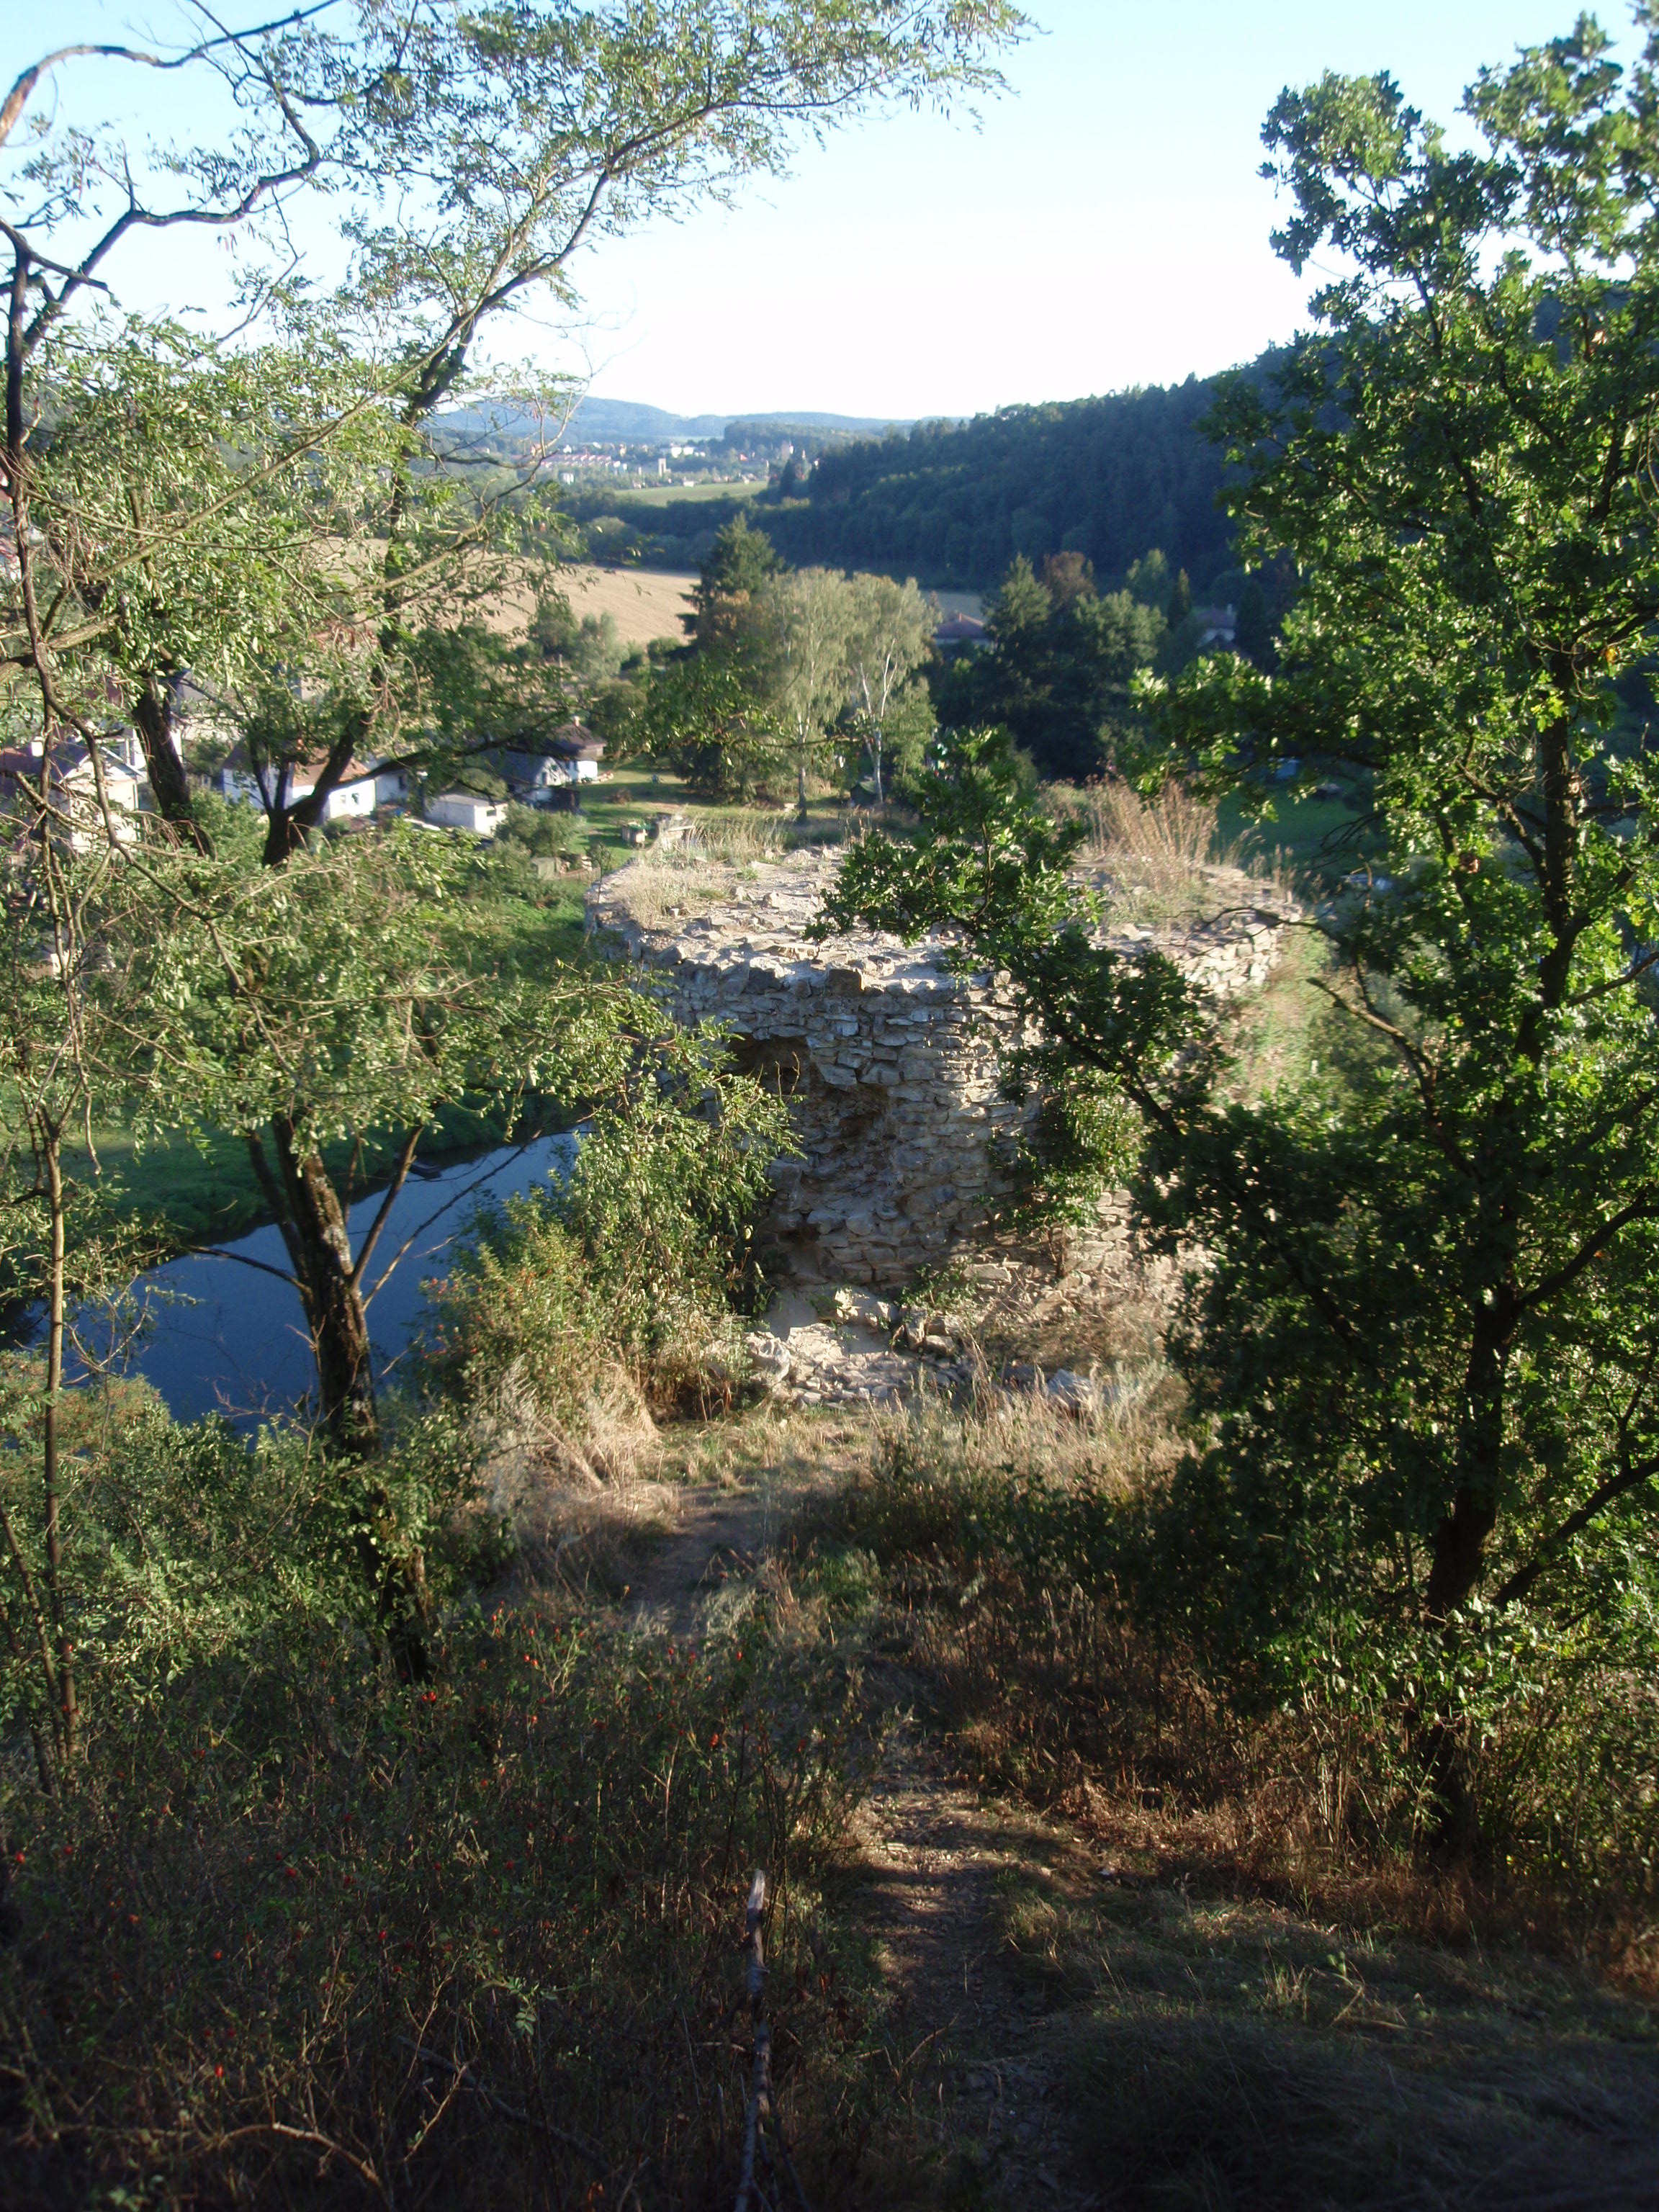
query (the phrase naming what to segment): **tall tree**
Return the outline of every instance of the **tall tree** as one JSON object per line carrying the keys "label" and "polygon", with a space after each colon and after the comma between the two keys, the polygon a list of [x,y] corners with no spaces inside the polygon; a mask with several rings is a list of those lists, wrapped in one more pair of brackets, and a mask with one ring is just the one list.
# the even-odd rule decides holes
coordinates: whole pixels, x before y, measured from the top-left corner
{"label": "tall tree", "polygon": [[698,645],[706,648],[738,642],[763,586],[782,567],[767,536],[739,515],[720,527],[702,565],[694,595],[694,612],[684,619]]}
{"label": "tall tree", "polygon": [[1164,632],[1160,615],[1127,591],[1098,594],[1079,557],[1064,555],[1048,565],[1043,582],[1023,557],[1016,559],[987,609],[991,649],[963,657],[942,672],[935,690],[940,720],[960,726],[1002,724],[1050,775],[1079,781],[1101,772],[1137,720],[1131,696],[1135,675],[1152,665]]}
{"label": "tall tree", "polygon": [[870,746],[877,805],[884,803],[884,750],[888,719],[899,692],[927,652],[937,612],[911,580],[902,585],[885,576],[860,573],[850,579],[849,627],[846,651],[854,706]]}
{"label": "tall tree", "polygon": [[808,817],[808,779],[824,763],[829,744],[828,731],[848,702],[850,682],[848,656],[854,618],[853,595],[846,577],[833,569],[811,568],[779,574],[769,579],[758,598],[756,649],[771,694],[790,733],[790,748],[796,772],[798,813],[803,823]]}
{"label": "tall tree", "polygon": [[[272,867],[300,856],[338,789],[368,758],[441,759],[465,720],[453,681],[485,661],[452,648],[457,616],[500,585],[525,533],[504,500],[469,497],[431,427],[439,409],[479,388],[473,368],[482,332],[534,306],[569,307],[578,253],[669,206],[686,206],[784,163],[792,139],[894,101],[939,100],[997,84],[991,56],[1024,22],[1003,0],[614,0],[468,10],[443,0],[331,0],[276,25],[208,32],[176,52],[96,49],[144,83],[216,78],[230,94],[227,133],[175,155],[80,113],[56,91],[94,49],[68,46],[23,70],[0,110],[0,153],[25,145],[4,237],[10,260],[0,491],[9,508],[12,568],[0,592],[0,671],[35,690],[41,728],[77,730],[94,752],[124,708],[136,722],[161,819],[203,845],[175,726],[184,672],[207,673],[260,774]],[[210,228],[237,234],[250,271],[216,332],[96,314],[135,236]],[[301,1117],[289,1208],[307,1246],[319,1374],[360,1376],[367,1330],[352,1254],[335,1230],[344,1210]],[[299,192],[325,185],[353,264],[331,297],[290,281],[288,211]],[[545,453],[532,452],[524,477],[544,477]]]}
{"label": "tall tree", "polygon": [[1125,968],[1065,915],[1064,853],[968,759],[951,796],[970,813],[913,858],[871,851],[862,904],[900,920],[948,912],[1021,981],[1060,1091],[1134,1105],[1146,1128],[1141,1200],[1158,1234],[1206,1249],[1179,1348],[1194,1394],[1194,1450],[1170,1499],[1191,1611],[1224,1665],[1275,1697],[1323,1667],[1364,1667],[1390,1681],[1420,1753],[1436,1834],[1462,1852],[1478,1842],[1465,1699],[1516,1620],[1540,1654],[1593,1622],[1607,1651],[1651,1617],[1659,1571],[1659,1040],[1650,1007],[1659,894],[1659,777],[1648,735],[1620,714],[1619,678],[1659,645],[1659,536],[1648,456],[1659,405],[1659,12],[1642,7],[1643,57],[1626,76],[1593,21],[1478,80],[1466,104],[1483,144],[1455,153],[1387,77],[1326,80],[1276,106],[1266,137],[1295,203],[1279,250],[1348,270],[1315,300],[1321,323],[1267,389],[1235,381],[1221,407],[1248,556],[1289,553],[1302,579],[1273,676],[1231,654],[1206,657],[1162,696],[1152,771],[1199,760],[1212,789],[1262,803],[1293,762],[1304,779],[1339,764],[1368,781],[1388,850],[1377,871],[1323,904],[1325,1030],[1305,1082],[1251,1103],[1225,1097],[1215,1030],[1168,970]]}

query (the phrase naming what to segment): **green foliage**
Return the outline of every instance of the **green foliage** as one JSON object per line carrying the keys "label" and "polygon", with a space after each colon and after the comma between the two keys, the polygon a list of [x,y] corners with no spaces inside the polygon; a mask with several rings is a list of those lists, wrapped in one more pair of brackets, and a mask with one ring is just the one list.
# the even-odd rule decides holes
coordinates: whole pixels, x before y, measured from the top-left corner
{"label": "green foliage", "polygon": [[497,842],[520,848],[531,856],[576,861],[586,855],[588,840],[587,827],[581,818],[572,811],[549,808],[537,809],[516,805],[510,806]]}
{"label": "green foliage", "polygon": [[571,2206],[623,2196],[648,2144],[653,2194],[677,2203],[733,2191],[749,2061],[729,2032],[741,1904],[754,1863],[769,1868],[769,2020],[790,2060],[777,2068],[795,2157],[817,2203],[831,2203],[858,2155],[886,2051],[873,1991],[817,1902],[841,1830],[855,1758],[844,1677],[812,1655],[791,1656],[763,1615],[736,1640],[697,1653],[538,1607],[459,1615],[437,1644],[435,1682],[418,1696],[398,1688],[356,1638],[299,1630],[221,1662],[179,1668],[155,1705],[94,1733],[87,1787],[58,1804],[8,1791],[3,1805],[15,1933],[0,1955],[0,2045],[32,2118],[7,2145],[9,2203],[38,2208],[236,2194],[276,2203],[367,2183],[471,2209],[517,2203]]}
{"label": "green foliage", "polygon": [[[173,1680],[196,1666],[240,1651],[277,1627],[301,1634],[307,1621],[351,1617],[354,1586],[342,1575],[321,1459],[298,1439],[264,1434],[251,1449],[222,1422],[175,1425],[142,1382],[78,1388],[66,1395],[63,1421],[63,1604],[94,1728],[106,1712],[156,1710]],[[0,1495],[18,1540],[3,1600],[9,1625],[21,1629],[27,1617],[18,1560],[44,1589],[48,1566],[32,1504],[40,1464],[39,1362],[15,1354],[3,1378],[8,1435],[0,1455]],[[19,1632],[0,1660],[0,1708],[9,1725],[21,1715],[40,1722],[41,1678]]]}
{"label": "green foliage", "polygon": [[925,772],[925,763],[939,732],[931,693],[925,681],[918,679],[901,689],[890,705],[884,727],[884,747],[888,788],[907,796]]}
{"label": "green foliage", "polygon": [[626,1334],[648,1341],[658,1315],[681,1296],[750,1304],[760,1288],[751,1237],[755,1215],[770,1191],[769,1170],[777,1158],[795,1149],[787,1107],[756,1080],[726,1070],[726,1042],[718,1029],[658,1034],[629,1077],[595,1109],[586,1123],[576,1164],[562,1195],[565,1216],[607,1293],[632,1320]]}
{"label": "green foliage", "polygon": [[745,617],[767,580],[777,572],[781,565],[769,538],[740,514],[722,525],[714,534],[711,548],[701,565],[700,580],[694,594],[695,613],[686,620],[699,646],[707,647],[734,643],[742,633]]}
{"label": "green foliage", "polygon": [[1164,634],[1162,616],[1128,590],[1099,596],[1079,560],[1051,562],[1041,580],[1023,556],[1014,562],[986,611],[992,647],[955,658],[933,680],[939,720],[954,726],[1001,724],[1028,750],[1046,775],[1078,782],[1102,771],[1136,723],[1130,691],[1136,674],[1152,666]]}
{"label": "green foliage", "polygon": [[[1387,79],[1325,82],[1275,108],[1268,136],[1298,204],[1282,247],[1298,264],[1323,240],[1354,264],[1316,303],[1332,335],[1298,348],[1275,390],[1230,386],[1218,416],[1248,476],[1238,498],[1250,553],[1288,550],[1305,579],[1271,678],[1239,661],[1208,661],[1175,688],[1164,709],[1172,743],[1201,749],[1213,784],[1261,796],[1290,756],[1310,778],[1338,763],[1366,775],[1389,838],[1384,883],[1343,899],[1328,920],[1338,1004],[1373,1051],[1361,1081],[1326,1083],[1195,1132],[1170,1208],[1220,1260],[1194,1319],[1192,1375],[1216,1426],[1207,1467],[1224,1553],[1241,1563],[1232,1607],[1294,1644],[1319,1619],[1445,1617],[1477,1600],[1565,1613],[1587,1602],[1606,1628],[1650,1606],[1653,1310],[1655,1032],[1641,993],[1656,848],[1651,762],[1619,732],[1619,671],[1652,647],[1658,540],[1634,436],[1655,400],[1651,244],[1632,206],[1655,57],[1650,46],[1629,94],[1589,23],[1480,81],[1469,97],[1486,149],[1452,157]],[[1225,1193],[1223,1169],[1259,1194],[1260,1218]]]}
{"label": "green foliage", "polygon": [[728,1391],[732,1370],[722,1341],[732,1307],[751,1306],[761,1291],[752,1243],[753,1219],[769,1189],[769,1166],[793,1146],[786,1109],[756,1082],[726,1071],[724,1041],[716,1031],[652,1036],[586,1124],[573,1170],[558,1184],[485,1216],[447,1278],[430,1292],[437,1326],[424,1365],[432,1386],[459,1402],[485,1403],[508,1376],[557,1423],[574,1422],[605,1364],[621,1359],[654,1402],[668,1406]]}
{"label": "green foliage", "polygon": [[1118,578],[1155,546],[1206,583],[1231,561],[1229,524],[1216,506],[1223,466],[1198,428],[1214,397],[1213,383],[1189,377],[1183,384],[1054,404],[1008,408],[963,423],[931,422],[830,449],[817,459],[807,483],[808,501],[783,511],[760,510],[768,536],[785,559],[914,572],[939,584],[988,587],[1018,555],[1034,562],[1068,549],[1088,557],[1103,577]]}
{"label": "green foliage", "polygon": [[[1659,1041],[1644,995],[1659,866],[1652,759],[1620,720],[1618,676],[1655,647],[1659,559],[1643,428],[1659,398],[1659,288],[1643,202],[1658,36],[1627,93],[1589,22],[1480,82],[1469,98],[1486,148],[1453,156],[1386,79],[1326,82],[1279,103],[1267,133],[1299,207],[1283,242],[1292,260],[1331,250],[1353,268],[1315,302],[1328,330],[1296,348],[1273,384],[1233,380],[1218,412],[1232,447],[1248,559],[1288,556],[1304,582],[1284,623],[1276,672],[1216,654],[1146,695],[1159,719],[1150,779],[1200,760],[1210,789],[1267,802],[1285,776],[1359,770],[1386,839],[1383,868],[1325,907],[1326,993],[1348,1042],[1294,1092],[1230,1097],[1214,1023],[1158,962],[1128,972],[1070,921],[1062,854],[1017,806],[1007,765],[978,741],[941,751],[942,791],[914,854],[878,843],[851,865],[842,902],[913,929],[948,919],[1012,982],[1047,1040],[1036,1064],[1055,1087],[1133,1105],[1146,1130],[1139,1185],[1143,1215],[1167,1250],[1203,1249],[1176,1346],[1192,1392],[1193,1454],[1171,1492],[1156,1575],[1209,1664],[1277,1696],[1335,1671],[1393,1686],[1444,1839],[1468,1848],[1477,1813],[1468,1781],[1488,1654],[1498,1698],[1524,1698],[1522,1620],[1550,1647],[1593,1621],[1603,1656],[1644,1650],[1655,1601],[1659,1279]],[[1038,608],[1021,573],[1003,625],[1027,636]]]}
{"label": "green foliage", "polygon": [[848,633],[844,649],[848,682],[847,709],[870,752],[877,800],[884,798],[890,722],[899,717],[901,759],[895,763],[902,776],[915,764],[914,712],[908,715],[901,705],[913,674],[927,653],[937,617],[937,605],[924,599],[912,579],[902,585],[885,576],[859,574],[849,579]]}
{"label": "green foliage", "polygon": [[539,593],[527,633],[528,646],[544,659],[565,664],[578,684],[591,684],[604,678],[615,676],[623,661],[623,650],[614,617],[608,613],[576,617],[566,594],[548,589]]}
{"label": "green foliage", "polygon": [[700,651],[689,660],[669,662],[653,672],[645,706],[629,732],[629,750],[664,762],[680,775],[693,793],[717,803],[750,799],[783,768],[787,734],[750,661],[732,648]]}

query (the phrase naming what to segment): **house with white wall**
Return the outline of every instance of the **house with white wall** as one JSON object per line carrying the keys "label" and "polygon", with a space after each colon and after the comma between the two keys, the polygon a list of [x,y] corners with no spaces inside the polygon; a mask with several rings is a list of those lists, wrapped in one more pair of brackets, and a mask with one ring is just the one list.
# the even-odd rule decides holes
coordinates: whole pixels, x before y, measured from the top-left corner
{"label": "house with white wall", "polygon": [[484,837],[494,836],[504,823],[507,810],[507,803],[466,793],[453,791],[427,799],[424,818],[431,824],[458,829]]}
{"label": "house with white wall", "polygon": [[[243,747],[237,746],[226,762],[220,774],[221,791],[228,802],[253,805],[269,812],[277,802],[290,805],[313,794],[326,764],[323,757],[286,764],[286,785],[279,793],[278,784],[284,773],[283,765],[253,766]],[[352,763],[323,801],[319,818],[324,823],[371,816],[378,806],[399,802],[407,795],[404,771],[374,763]]]}
{"label": "house with white wall", "polygon": [[[75,851],[86,851],[113,836],[118,845],[135,842],[144,785],[142,773],[132,759],[137,743],[131,732],[117,732],[98,745],[108,822],[98,793],[98,776],[88,746],[80,738],[55,737],[46,772],[46,796],[58,836]],[[39,738],[25,745],[0,749],[0,813],[32,818],[41,805],[41,775],[46,750]]]}
{"label": "house with white wall", "polygon": [[544,807],[554,802],[555,795],[572,787],[598,781],[605,749],[604,742],[579,722],[574,720],[556,732],[544,751],[531,752],[504,749],[492,757],[492,763],[520,803]]}

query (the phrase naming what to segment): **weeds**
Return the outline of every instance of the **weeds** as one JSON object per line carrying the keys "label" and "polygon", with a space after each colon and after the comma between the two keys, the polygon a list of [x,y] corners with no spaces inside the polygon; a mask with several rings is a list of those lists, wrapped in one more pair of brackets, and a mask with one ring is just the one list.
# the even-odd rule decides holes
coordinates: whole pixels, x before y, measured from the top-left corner
{"label": "weeds", "polygon": [[643,1644],[545,1606],[459,1624],[441,1652],[438,1686],[411,1698],[356,1646],[266,1650],[251,1665],[185,1675],[157,1728],[104,1732],[73,1798],[18,1802],[9,1837],[19,1940],[0,1960],[9,2204],[431,2202],[450,2206],[696,2203],[729,2190],[745,2053],[732,2030],[738,1906],[753,1863],[771,1875],[775,2068],[796,2155],[823,2202],[846,2201],[833,2175],[856,2149],[864,2101],[858,2052],[868,2016],[814,1903],[817,1871],[841,1831],[852,1757],[844,1683],[770,1653],[762,1618],[744,1643],[711,1652]]}
{"label": "weeds", "polygon": [[1103,1416],[1082,1422],[1027,1400],[966,1413],[925,1404],[882,1421],[873,1467],[842,1493],[836,1533],[876,1564],[888,1628],[927,1675],[977,1779],[1064,1814],[1136,1867],[1171,1869],[1364,1918],[1376,1914],[1437,1937],[1484,1926],[1584,1946],[1640,1984],[1651,1978],[1659,1833],[1651,1779],[1659,1754],[1659,1706],[1644,1674],[1588,1639],[1509,1652],[1488,1638],[1486,1679],[1459,1689],[1492,1855],[1476,1876],[1442,1877],[1416,1858],[1421,1807],[1401,1692],[1331,1667],[1292,1701],[1266,1703],[1249,1679],[1219,1680],[1168,1603],[1152,1533],[1165,1476],[1180,1458],[1179,1395],[1158,1367],[1121,1380]]}

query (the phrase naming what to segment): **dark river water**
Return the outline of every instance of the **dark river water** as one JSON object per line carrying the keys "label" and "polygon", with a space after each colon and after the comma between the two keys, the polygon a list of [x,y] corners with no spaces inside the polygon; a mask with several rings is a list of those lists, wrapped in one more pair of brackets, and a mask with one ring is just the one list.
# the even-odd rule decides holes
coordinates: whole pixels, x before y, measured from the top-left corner
{"label": "dark river water", "polygon": [[[178,1419],[222,1412],[245,1429],[301,1406],[313,1386],[312,1358],[297,1292],[272,1269],[287,1273],[289,1260],[275,1225],[258,1229],[223,1249],[234,1257],[191,1255],[153,1270],[137,1285],[147,1324],[127,1363],[150,1380]],[[576,1140],[568,1133],[539,1138],[469,1160],[416,1170],[395,1201],[367,1274],[372,1288],[407,1241],[410,1248],[369,1304],[369,1320],[379,1373],[392,1373],[425,1315],[423,1283],[446,1271],[453,1246],[481,1205],[526,1191],[568,1168]],[[354,1251],[382,1201],[371,1194],[350,1209]]]}

